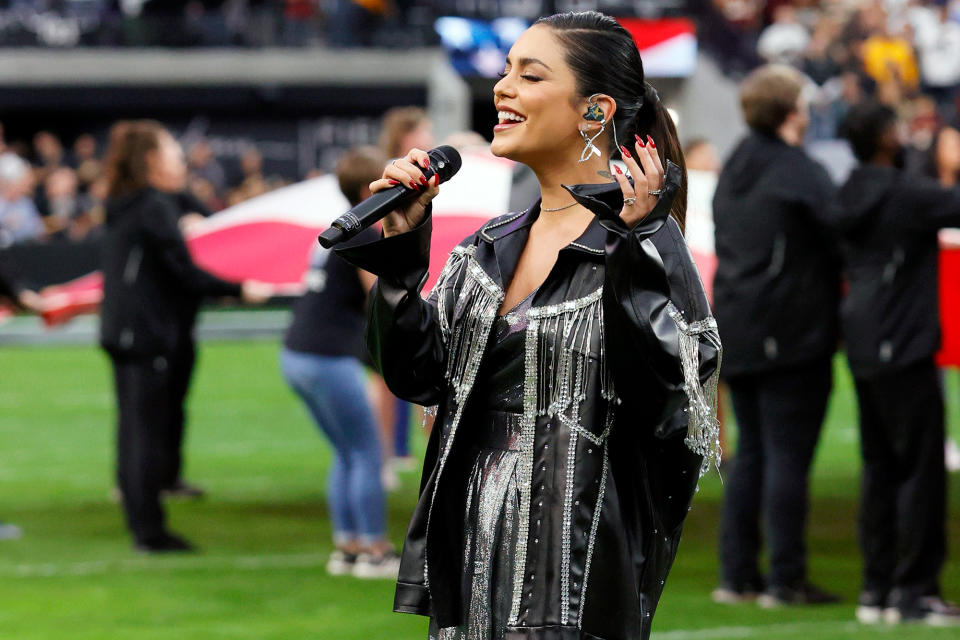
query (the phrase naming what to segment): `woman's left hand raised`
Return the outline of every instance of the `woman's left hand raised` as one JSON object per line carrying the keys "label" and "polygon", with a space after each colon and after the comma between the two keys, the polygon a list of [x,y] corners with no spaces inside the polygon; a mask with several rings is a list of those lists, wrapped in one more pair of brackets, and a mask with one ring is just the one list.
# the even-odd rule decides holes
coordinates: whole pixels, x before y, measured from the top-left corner
{"label": "woman's left hand raised", "polygon": [[634,181],[632,186],[619,167],[615,165],[615,177],[623,192],[624,204],[620,215],[630,229],[638,223],[656,206],[664,181],[664,170],[653,140],[649,135],[645,144],[639,136],[635,136],[636,140],[633,154],[625,146],[621,146],[622,157]]}

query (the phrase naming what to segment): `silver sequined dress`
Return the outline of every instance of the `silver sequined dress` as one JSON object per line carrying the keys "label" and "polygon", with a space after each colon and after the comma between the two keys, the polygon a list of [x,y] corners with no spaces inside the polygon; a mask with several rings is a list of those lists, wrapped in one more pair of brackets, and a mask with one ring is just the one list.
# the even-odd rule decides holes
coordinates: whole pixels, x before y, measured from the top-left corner
{"label": "silver sequined dress", "polygon": [[489,344],[478,373],[473,395],[482,403],[486,420],[477,421],[484,433],[474,434],[477,444],[465,500],[464,523],[465,538],[462,593],[465,621],[462,626],[439,629],[431,618],[428,640],[502,640],[510,613],[518,523],[520,516],[520,493],[517,472],[523,400],[524,339],[526,326],[526,312],[531,305],[535,291],[505,315],[495,319]]}

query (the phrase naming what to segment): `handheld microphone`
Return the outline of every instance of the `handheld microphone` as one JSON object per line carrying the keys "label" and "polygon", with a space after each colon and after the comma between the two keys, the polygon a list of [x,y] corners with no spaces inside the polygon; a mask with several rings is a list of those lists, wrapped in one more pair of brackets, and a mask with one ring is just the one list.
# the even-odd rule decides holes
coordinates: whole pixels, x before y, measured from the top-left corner
{"label": "handheld microphone", "polygon": [[[326,249],[353,237],[393,211],[402,207],[420,195],[420,191],[402,184],[375,193],[352,208],[335,220],[328,229],[321,233],[318,239],[320,244]],[[445,182],[460,170],[462,163],[460,155],[453,147],[444,145],[433,149],[428,152],[430,159],[430,167],[423,170],[424,177],[430,180],[437,174],[441,183]]]}

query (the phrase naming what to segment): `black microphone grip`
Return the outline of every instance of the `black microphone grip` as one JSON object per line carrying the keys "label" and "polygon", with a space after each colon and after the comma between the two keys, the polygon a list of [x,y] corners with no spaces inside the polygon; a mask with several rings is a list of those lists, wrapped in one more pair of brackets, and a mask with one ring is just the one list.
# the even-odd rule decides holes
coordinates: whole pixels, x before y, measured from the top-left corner
{"label": "black microphone grip", "polygon": [[[402,184],[378,192],[359,203],[334,221],[329,228],[320,234],[318,241],[326,249],[353,237],[393,211],[402,208],[420,195],[421,191]],[[461,167],[461,159],[457,151],[449,146],[441,146],[429,151],[430,167],[422,170],[425,178],[432,180],[434,175],[439,174],[440,182],[444,182],[454,175]]]}

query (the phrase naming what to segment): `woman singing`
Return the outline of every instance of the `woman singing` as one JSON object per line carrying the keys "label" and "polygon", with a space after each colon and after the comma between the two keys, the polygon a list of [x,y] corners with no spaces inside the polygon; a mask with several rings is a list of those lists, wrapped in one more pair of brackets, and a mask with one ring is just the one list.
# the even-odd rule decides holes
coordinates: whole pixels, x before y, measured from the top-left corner
{"label": "woman singing", "polygon": [[[498,115],[492,153],[527,164],[538,177],[541,196],[530,208],[492,220],[454,249],[427,301],[419,296],[427,271],[431,228],[430,201],[439,191],[437,182],[423,179],[429,156],[418,149],[393,162],[370,188],[375,191],[400,183],[420,190],[419,199],[384,219],[384,239],[342,249],[342,256],[380,276],[369,301],[368,347],[391,389],[401,398],[438,408],[428,446],[420,497],[405,540],[394,610],[431,616],[430,637],[439,640],[645,639],[679,541],[680,529],[700,473],[718,455],[714,394],[721,347],[703,290],[682,235],[684,169],[674,126],[652,87],[645,82],[641,58],[632,37],[614,19],[590,11],[542,18],[515,42],[493,95]],[[621,158],[633,181],[617,168],[610,174],[612,158]]]}

